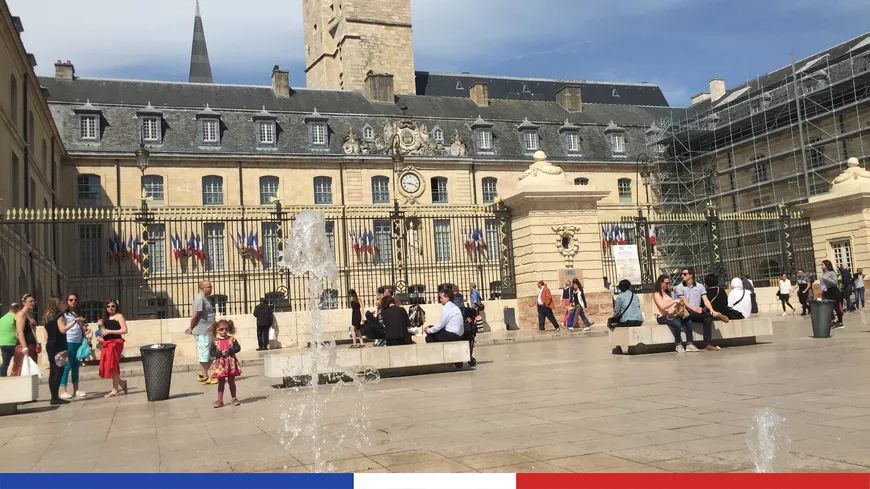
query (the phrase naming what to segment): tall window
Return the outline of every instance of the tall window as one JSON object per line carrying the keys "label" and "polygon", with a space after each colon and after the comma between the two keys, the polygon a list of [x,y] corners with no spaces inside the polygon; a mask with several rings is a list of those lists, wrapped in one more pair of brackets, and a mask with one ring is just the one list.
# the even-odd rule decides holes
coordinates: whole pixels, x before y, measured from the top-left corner
{"label": "tall window", "polygon": [[278,177],[274,176],[261,176],[259,179],[259,185],[260,205],[267,205],[272,203],[274,198],[277,198],[279,182]]}
{"label": "tall window", "polygon": [[279,242],[278,223],[270,222],[263,222],[261,225],[262,247],[263,259],[262,263],[264,268],[273,268],[278,264],[279,250]]}
{"label": "tall window", "polygon": [[611,148],[613,153],[625,153],[625,136],[622,134],[613,134],[610,136]]}
{"label": "tall window", "polygon": [[164,273],[166,270],[166,251],[165,228],[165,224],[151,224],[147,226],[148,234],[148,241],[150,264],[150,271],[153,273]]}
{"label": "tall window", "polygon": [[105,307],[103,301],[85,301],[80,304],[80,309],[82,316],[86,318],[87,321],[92,323],[98,321]]}
{"label": "tall window", "polygon": [[835,267],[843,267],[847,268],[854,273],[854,268],[853,264],[851,242],[850,240],[843,240],[830,243],[831,245],[834,256],[834,263]]}
{"label": "tall window", "polygon": [[148,175],[141,178],[142,186],[146,197],[150,197],[155,201],[165,201],[164,188],[164,180],[162,176],[154,175]]}
{"label": "tall window", "polygon": [[580,138],[578,133],[574,132],[567,132],[565,136],[566,150],[570,152],[580,152]]}
{"label": "tall window", "polygon": [[439,127],[435,127],[433,130],[433,139],[437,142],[443,143],[444,141],[444,134],[443,130]]}
{"label": "tall window", "polygon": [[538,149],[538,135],[536,131],[523,131],[523,137],[524,149],[527,151],[533,151]]}
{"label": "tall window", "polygon": [[482,179],[482,192],[483,202],[488,204],[493,203],[497,194],[497,179],[493,177],[486,177]]}
{"label": "tall window", "polygon": [[10,75],[10,114],[13,124],[17,126],[19,124],[18,115],[19,106],[18,87],[17,78],[14,73]]}
{"label": "tall window", "polygon": [[224,200],[223,197],[223,178],[219,176],[215,176],[206,176],[202,178],[202,189],[203,205],[223,205]]}
{"label": "tall window", "polygon": [[79,206],[100,206],[102,198],[102,191],[100,183],[100,179],[99,175],[87,174],[77,176],[78,202]]}
{"label": "tall window", "polygon": [[81,139],[86,140],[97,140],[97,115],[81,115],[80,118],[80,135]]}
{"label": "tall window", "polygon": [[810,140],[809,157],[809,164],[810,168],[817,168],[823,166],[825,163],[825,157],[824,146],[816,146],[815,143],[819,142],[821,138],[814,138]]}
{"label": "tall window", "polygon": [[227,315],[227,311],[228,299],[227,295],[221,294],[215,294],[211,296],[215,310],[216,315],[221,316]]}
{"label": "tall window", "polygon": [[448,194],[447,177],[433,177],[431,180],[432,203],[448,203]]}
{"label": "tall window", "polygon": [[205,267],[207,271],[220,271],[224,270],[225,264],[224,239],[224,223],[206,223],[204,226],[204,250],[206,254]]}
{"label": "tall window", "polygon": [[372,142],[375,138],[374,134],[374,130],[370,125],[369,127],[368,125],[364,127],[363,132],[363,140],[367,142]]}
{"label": "tall window", "polygon": [[319,176],[314,178],[314,198],[315,204],[331,205],[333,203],[332,192],[332,177]]}
{"label": "tall window", "polygon": [[391,222],[388,220],[375,220],[373,223],[373,232],[375,241],[379,248],[379,254],[376,258],[375,263],[389,265],[392,261],[392,237]]}
{"label": "tall window", "polygon": [[487,246],[487,259],[494,261],[499,259],[499,255],[500,249],[499,247],[500,243],[497,222],[495,219],[487,219],[485,222],[485,235]]}
{"label": "tall window", "polygon": [[79,226],[79,255],[80,271],[82,275],[99,275],[103,273],[102,232],[102,226],[99,224],[84,224]]}
{"label": "tall window", "polygon": [[372,204],[384,204],[389,203],[390,198],[389,187],[389,178],[385,176],[375,176],[371,178],[372,192]]}
{"label": "tall window", "polygon": [[160,137],[160,123],[159,125],[160,118],[153,116],[142,117],[142,136],[144,141],[159,141]]}
{"label": "tall window", "polygon": [[632,195],[631,180],[627,178],[622,178],[618,180],[618,194],[620,203],[625,203],[629,204],[632,203]]}
{"label": "tall window", "polygon": [[327,124],[322,122],[316,122],[310,124],[310,145],[327,145]]}
{"label": "tall window", "polygon": [[327,220],[325,223],[325,233],[327,237],[328,245],[333,256],[335,256],[335,223],[331,220]]}
{"label": "tall window", "polygon": [[275,144],[275,121],[266,120],[264,121],[258,121],[258,140],[259,144]]}
{"label": "tall window", "polygon": [[770,162],[768,161],[756,161],[754,167],[754,182],[759,183],[768,181],[770,177],[769,178]]}
{"label": "tall window", "polygon": [[203,118],[202,121],[202,132],[203,142],[208,143],[215,143],[219,141],[218,134],[219,136],[218,126],[219,128],[219,122],[217,119],[209,118]]}
{"label": "tall window", "polygon": [[492,133],[490,129],[481,129],[477,131],[477,135],[478,149],[486,151],[492,150]]}
{"label": "tall window", "polygon": [[451,252],[450,221],[445,219],[443,220],[439,219],[434,221],[434,234],[435,256],[436,263],[451,262]]}

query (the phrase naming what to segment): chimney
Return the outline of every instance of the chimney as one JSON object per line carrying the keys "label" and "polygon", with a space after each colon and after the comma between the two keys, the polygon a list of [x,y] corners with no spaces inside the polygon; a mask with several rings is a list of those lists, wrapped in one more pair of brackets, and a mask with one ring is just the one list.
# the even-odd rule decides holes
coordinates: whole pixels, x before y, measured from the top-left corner
{"label": "chimney", "polygon": [[55,64],[55,68],[56,72],[55,77],[58,79],[71,80],[75,80],[75,69],[73,64],[68,60],[64,62],[58,59]]}
{"label": "chimney", "polygon": [[366,94],[370,101],[393,103],[395,102],[394,91],[393,75],[386,73],[376,73],[369,71],[366,76],[365,80]]}
{"label": "chimney", "polygon": [[488,88],[488,84],[480,82],[476,82],[471,85],[469,90],[469,94],[470,98],[476,105],[481,106],[489,106],[490,102]]}
{"label": "chimney", "polygon": [[705,101],[710,100],[710,93],[706,92],[701,92],[691,97],[691,105],[694,105]]}
{"label": "chimney", "polygon": [[273,92],[276,97],[286,98],[290,96],[289,72],[285,70],[281,70],[279,66],[275,65],[272,71],[272,75],[271,79]]}
{"label": "chimney", "polygon": [[566,85],[556,92],[555,96],[557,104],[567,111],[570,112],[582,112],[582,100],[581,87],[577,85]]}
{"label": "chimney", "polygon": [[709,91],[711,100],[715,102],[723,96],[724,96],[726,90],[725,87],[725,80],[721,78],[712,78],[709,82]]}

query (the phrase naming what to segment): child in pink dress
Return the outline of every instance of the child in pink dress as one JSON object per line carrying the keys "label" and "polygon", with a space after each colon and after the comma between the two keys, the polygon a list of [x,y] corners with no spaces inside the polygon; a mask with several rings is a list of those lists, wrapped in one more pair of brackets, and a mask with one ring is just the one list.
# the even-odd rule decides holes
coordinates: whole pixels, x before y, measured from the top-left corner
{"label": "child in pink dress", "polygon": [[210,355],[214,358],[211,377],[218,380],[218,397],[213,406],[215,409],[224,406],[223,399],[225,385],[228,384],[232,398],[232,403],[236,406],[240,405],[236,392],[235,377],[241,374],[236,354],[240,351],[240,346],[237,340],[232,336],[235,332],[234,324],[231,320],[221,319],[213,324],[211,328],[212,342]]}

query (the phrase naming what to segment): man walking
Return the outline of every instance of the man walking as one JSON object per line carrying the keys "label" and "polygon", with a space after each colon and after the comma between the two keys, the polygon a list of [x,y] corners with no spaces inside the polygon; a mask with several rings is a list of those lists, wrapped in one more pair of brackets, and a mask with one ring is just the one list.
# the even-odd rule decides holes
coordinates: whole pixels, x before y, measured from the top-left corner
{"label": "man walking", "polygon": [[215,321],[215,309],[209,298],[212,294],[213,286],[209,280],[203,280],[199,286],[199,292],[194,298],[191,310],[190,326],[185,333],[195,335],[197,351],[197,357],[201,367],[201,373],[197,375],[197,381],[203,384],[216,384],[218,381],[209,377],[208,371],[211,361],[210,351],[212,340],[211,342],[210,328]]}
{"label": "man walking", "polygon": [[683,298],[690,316],[687,318],[692,322],[696,322],[703,323],[703,339],[706,344],[705,349],[708,351],[717,351],[721,348],[712,344],[712,330],[714,317],[718,318],[724,322],[728,322],[728,318],[722,314],[715,311],[707,295],[705,286],[696,282],[695,275],[695,271],[693,267],[687,267],[682,270],[682,282],[674,289],[678,299]]}
{"label": "man walking", "polygon": [[545,330],[544,322],[546,318],[554,325],[554,331],[558,331],[560,327],[554,316],[553,311],[554,304],[551,293],[545,282],[542,280],[538,282],[538,290],[537,303],[538,319],[539,333],[543,333]]}
{"label": "man walking", "polygon": [[802,309],[801,317],[807,315],[809,311],[808,299],[812,284],[812,280],[807,276],[803,270],[798,270],[797,275],[797,285],[798,289],[797,293]]}
{"label": "man walking", "polygon": [[256,322],[258,346],[257,351],[263,351],[268,350],[269,340],[269,331],[273,324],[274,320],[273,310],[266,298],[262,298],[260,303],[254,309],[253,314],[256,318]]}

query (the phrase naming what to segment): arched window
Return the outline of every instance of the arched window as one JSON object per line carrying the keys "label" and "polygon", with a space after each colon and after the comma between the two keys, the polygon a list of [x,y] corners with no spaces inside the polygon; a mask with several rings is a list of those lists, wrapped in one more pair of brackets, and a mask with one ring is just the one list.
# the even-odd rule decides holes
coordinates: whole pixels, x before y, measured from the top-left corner
{"label": "arched window", "polygon": [[333,203],[332,192],[332,177],[320,176],[314,178],[314,204],[330,205]]}
{"label": "arched window", "polygon": [[581,186],[585,186],[589,184],[589,179],[585,177],[579,177],[574,179],[574,184],[577,185]]}
{"label": "arched window", "polygon": [[632,186],[631,179],[625,178],[620,178],[618,181],[618,194],[620,203],[625,203],[630,204],[632,201]]}
{"label": "arched window", "polygon": [[433,177],[431,180],[432,203],[437,203],[444,204],[448,203],[448,194],[447,177]]}
{"label": "arched window", "polygon": [[374,176],[371,178],[372,192],[372,204],[384,204],[389,203],[390,198],[389,187],[389,178],[385,176]]}
{"label": "arched window", "polygon": [[374,131],[374,130],[371,126],[367,124],[363,129],[363,140],[366,142],[373,142],[375,138]]}
{"label": "arched window", "polygon": [[432,133],[433,139],[437,142],[443,143],[444,141],[444,134],[443,130],[439,127],[436,126],[433,130]]}
{"label": "arched window", "polygon": [[210,175],[202,177],[202,193],[203,205],[223,205],[224,201],[223,192],[223,179],[221,176]]}
{"label": "arched window", "polygon": [[497,179],[493,177],[486,177],[482,179],[481,187],[482,191],[483,203],[489,204],[494,202],[495,198],[497,195]]}
{"label": "arched window", "polygon": [[266,205],[271,204],[278,195],[278,189],[279,181],[277,176],[261,176],[259,179],[259,185],[260,205]]}
{"label": "arched window", "polygon": [[151,197],[153,201],[161,202],[165,200],[164,187],[164,177],[157,175],[146,175],[141,178],[142,187],[146,197]]}

